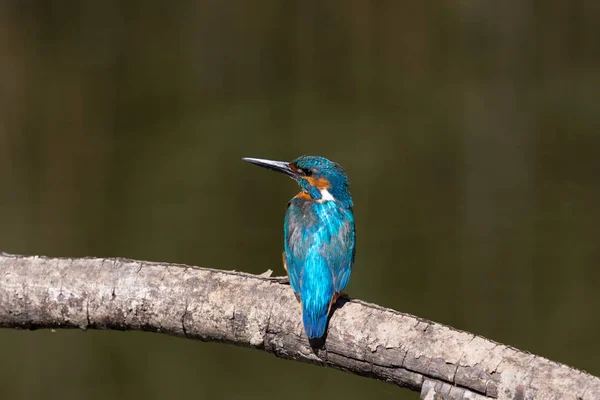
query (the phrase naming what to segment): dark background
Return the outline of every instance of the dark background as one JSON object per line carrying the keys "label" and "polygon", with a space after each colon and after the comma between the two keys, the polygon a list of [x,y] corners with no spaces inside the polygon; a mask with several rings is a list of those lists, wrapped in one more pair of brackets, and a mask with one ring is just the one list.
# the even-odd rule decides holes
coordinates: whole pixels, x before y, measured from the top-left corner
{"label": "dark background", "polygon": [[[427,2],[426,6],[402,1],[337,1],[201,1],[197,2],[117,1],[4,1],[0,3],[0,251],[55,256],[117,256],[260,273],[270,268],[282,275],[281,261],[283,216],[287,200],[299,190],[291,180],[241,162],[243,156],[289,160],[303,154],[322,155],[342,164],[352,179],[358,237],[356,265],[347,291],[351,296],[451,325],[600,375],[600,249],[600,1],[584,1]],[[258,351],[137,332],[27,331],[1,330],[0,335],[0,383],[2,399],[265,398],[416,399],[418,394],[332,370],[282,360]]]}

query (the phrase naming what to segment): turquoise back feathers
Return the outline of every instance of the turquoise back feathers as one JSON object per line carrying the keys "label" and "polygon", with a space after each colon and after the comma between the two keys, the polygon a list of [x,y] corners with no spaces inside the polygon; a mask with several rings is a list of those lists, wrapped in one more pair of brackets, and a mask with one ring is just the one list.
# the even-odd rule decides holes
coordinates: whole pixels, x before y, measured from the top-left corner
{"label": "turquoise back feathers", "polygon": [[328,315],[335,295],[343,291],[349,280],[354,260],[355,236],[353,211],[334,201],[328,201],[321,203],[306,198],[295,198],[290,201],[284,222],[284,239],[285,259],[292,289],[301,296],[304,325],[308,338],[320,338],[325,332]]}
{"label": "turquoise back feathers", "polygon": [[302,191],[289,202],[284,222],[284,260],[292,288],[301,302],[304,328],[309,339],[319,338],[325,335],[330,311],[338,296],[346,286],[349,280],[354,262],[355,248],[355,229],[352,198],[348,188],[349,181],[343,169],[338,164],[321,157],[303,156],[289,163],[269,160],[249,159],[245,160],[261,166],[287,174],[298,182]]}

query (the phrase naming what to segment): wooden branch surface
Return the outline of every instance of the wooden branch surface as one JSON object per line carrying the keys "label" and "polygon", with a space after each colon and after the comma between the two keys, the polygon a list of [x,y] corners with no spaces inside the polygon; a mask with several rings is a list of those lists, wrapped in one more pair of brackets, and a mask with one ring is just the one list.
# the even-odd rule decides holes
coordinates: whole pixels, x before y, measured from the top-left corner
{"label": "wooden branch surface", "polygon": [[279,357],[326,366],[385,381],[420,392],[421,398],[520,399],[600,399],[600,379],[581,371],[505,345],[433,322],[356,300],[341,299],[331,318],[326,342],[321,349],[311,349],[303,330],[300,309],[290,287],[273,278],[180,265],[120,259],[81,258],[77,259],[18,256],[0,253],[0,327],[33,329],[42,328],[61,328],[143,330],[207,341],[221,342],[265,350]]}

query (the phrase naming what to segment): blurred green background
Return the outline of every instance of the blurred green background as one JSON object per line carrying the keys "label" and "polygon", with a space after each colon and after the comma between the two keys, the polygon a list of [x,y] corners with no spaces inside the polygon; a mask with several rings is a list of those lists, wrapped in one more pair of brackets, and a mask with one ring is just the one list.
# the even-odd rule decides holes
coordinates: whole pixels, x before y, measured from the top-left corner
{"label": "blurred green background", "polygon": [[[118,1],[2,1],[0,7],[0,249],[12,253],[58,256],[119,256],[260,273],[270,268],[280,275],[284,205],[298,190],[291,180],[241,162],[243,156],[289,160],[303,154],[323,155],[342,164],[352,179],[358,237],[356,265],[347,291],[351,296],[448,324],[600,375],[600,249],[600,4],[596,1],[416,2],[413,1],[200,1],[196,2]],[[27,331],[1,330],[0,335],[0,383],[3,399],[266,398],[416,399],[418,394],[341,372],[282,360],[258,351],[137,332]]]}

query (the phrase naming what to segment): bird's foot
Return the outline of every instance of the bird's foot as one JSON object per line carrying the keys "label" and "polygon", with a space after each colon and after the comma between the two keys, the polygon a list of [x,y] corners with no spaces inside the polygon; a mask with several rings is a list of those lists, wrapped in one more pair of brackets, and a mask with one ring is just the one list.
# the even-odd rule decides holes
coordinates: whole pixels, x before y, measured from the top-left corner
{"label": "bird's foot", "polygon": [[340,306],[343,305],[343,301],[341,304],[337,304],[337,303],[340,298],[346,297],[347,298],[348,297],[346,293],[342,292],[335,292],[332,298],[329,306],[328,313],[331,312],[332,308],[342,307]]}
{"label": "bird's foot", "polygon": [[348,297],[348,295],[344,292],[339,292],[338,294],[337,292],[335,297],[336,301],[340,298],[344,297]]}

